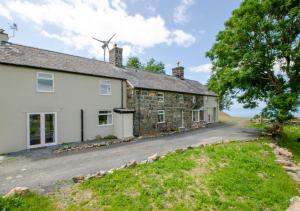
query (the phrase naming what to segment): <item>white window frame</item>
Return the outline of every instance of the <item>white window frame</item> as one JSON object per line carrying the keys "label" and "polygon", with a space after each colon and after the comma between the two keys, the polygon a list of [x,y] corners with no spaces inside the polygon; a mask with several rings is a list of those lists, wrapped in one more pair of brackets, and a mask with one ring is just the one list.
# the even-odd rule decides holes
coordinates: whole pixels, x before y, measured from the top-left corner
{"label": "white window frame", "polygon": [[184,98],[183,94],[178,94],[178,98],[179,102],[184,102]]}
{"label": "white window frame", "polygon": [[[200,122],[200,110],[192,110],[192,122]],[[196,115],[197,119],[197,120],[194,121],[194,112],[197,112],[197,117]]]}
{"label": "white window frame", "polygon": [[[100,127],[107,126],[112,126],[113,124],[113,114],[112,110],[98,110],[97,117],[98,124],[96,124]],[[108,116],[106,113],[106,115],[104,114],[100,114],[100,112],[110,112],[109,116],[110,115],[111,115],[111,123],[109,124],[99,124],[99,116]]]}
{"label": "white window frame", "polygon": [[196,96],[194,94],[192,97],[192,103],[196,103]]}
{"label": "white window frame", "polygon": [[[42,93],[51,93],[55,92],[54,76],[54,73],[44,72],[37,72],[36,75],[36,91]],[[48,90],[40,90],[39,87],[39,79],[46,80],[51,80],[52,82],[52,90],[46,91]],[[38,76],[41,74],[46,74],[51,75],[51,78],[46,78]]]}
{"label": "white window frame", "polygon": [[161,115],[163,115],[163,121],[160,122],[158,118],[158,123],[165,123],[165,110],[158,110],[158,116]]}
{"label": "white window frame", "polygon": [[[109,80],[99,80],[99,94],[101,95],[105,95],[108,96],[106,95],[111,95],[112,91],[111,81]],[[107,93],[102,93],[102,88],[101,87],[102,85],[107,86],[109,86],[109,92]],[[103,84],[106,83],[108,84]]]}
{"label": "white window frame", "polygon": [[[159,102],[164,102],[164,92],[159,92],[157,93],[158,101]],[[160,97],[160,95],[161,95],[161,96]]]}
{"label": "white window frame", "polygon": [[[27,149],[39,148],[40,147],[57,145],[58,143],[58,125],[57,116],[57,112],[38,112],[36,113],[27,113],[27,135]],[[41,140],[41,144],[37,145],[30,145],[30,115],[40,115],[40,124],[41,134],[40,132]],[[51,143],[45,143],[45,115],[47,114],[54,114],[55,118],[55,122],[54,120],[55,126],[54,125],[55,132],[54,136],[55,142]]]}

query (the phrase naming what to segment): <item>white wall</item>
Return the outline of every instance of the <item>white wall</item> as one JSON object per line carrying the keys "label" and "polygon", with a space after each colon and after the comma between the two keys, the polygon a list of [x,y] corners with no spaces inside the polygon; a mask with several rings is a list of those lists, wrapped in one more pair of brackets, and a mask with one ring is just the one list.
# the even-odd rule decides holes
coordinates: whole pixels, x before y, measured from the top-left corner
{"label": "white wall", "polygon": [[[36,112],[57,112],[58,118],[58,143],[75,142],[81,140],[80,117],[80,109],[84,109],[84,136],[85,140],[94,139],[96,135],[106,136],[114,133],[114,125],[110,126],[98,126],[98,110],[110,110],[121,107],[121,80],[111,79],[52,71],[46,71],[37,69],[4,65],[0,65],[0,102],[1,106],[0,115],[0,153],[4,153],[26,149],[27,119],[27,113]],[[37,72],[45,72],[54,73],[55,93],[40,93],[36,91],[36,76]],[[112,95],[108,96],[99,95],[99,79],[110,80],[112,85]]]}
{"label": "white wall", "polygon": [[[208,97],[204,97],[204,109],[206,110],[205,114],[206,118],[206,121],[208,121],[208,115],[212,116],[211,117],[211,121],[209,122],[215,122],[212,120],[218,121],[218,116],[219,110],[218,99],[217,97],[207,96]],[[214,120],[213,109],[213,108],[216,108],[216,116]]]}
{"label": "white wall", "polygon": [[133,113],[115,113],[114,115],[116,120],[115,123],[115,128],[114,126],[115,131],[116,132],[114,132],[117,137],[121,139],[126,138],[133,137]]}

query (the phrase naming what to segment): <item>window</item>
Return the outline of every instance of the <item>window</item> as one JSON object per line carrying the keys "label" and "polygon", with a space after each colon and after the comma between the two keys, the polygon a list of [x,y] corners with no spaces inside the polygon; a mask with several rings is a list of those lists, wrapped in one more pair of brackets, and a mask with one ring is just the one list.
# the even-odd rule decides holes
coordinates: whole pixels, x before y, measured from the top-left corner
{"label": "window", "polygon": [[165,121],[165,111],[163,110],[158,110],[158,123],[164,123]]}
{"label": "window", "polygon": [[194,94],[192,98],[192,103],[196,103],[196,96]]}
{"label": "window", "polygon": [[204,121],[204,110],[200,110],[200,120],[203,121]]}
{"label": "window", "polygon": [[37,73],[37,91],[40,92],[54,92],[54,74],[50,73],[44,73],[41,72]]}
{"label": "window", "polygon": [[178,94],[178,100],[179,102],[183,102],[184,100],[183,94]]}
{"label": "window", "polygon": [[208,96],[205,96],[205,100],[208,101]]}
{"label": "window", "polygon": [[111,95],[111,84],[109,80],[101,80],[100,83],[100,94],[103,95]]}
{"label": "window", "polygon": [[158,95],[158,102],[164,102],[164,93],[162,92],[158,92],[157,97]]}
{"label": "window", "polygon": [[199,122],[199,110],[193,110],[192,113],[192,121],[195,122]]}
{"label": "window", "polygon": [[99,111],[98,116],[98,125],[100,126],[111,125],[113,124],[113,120],[112,111]]}
{"label": "window", "polygon": [[141,95],[143,95],[147,96],[148,95],[148,91],[144,90],[142,92],[141,90]]}

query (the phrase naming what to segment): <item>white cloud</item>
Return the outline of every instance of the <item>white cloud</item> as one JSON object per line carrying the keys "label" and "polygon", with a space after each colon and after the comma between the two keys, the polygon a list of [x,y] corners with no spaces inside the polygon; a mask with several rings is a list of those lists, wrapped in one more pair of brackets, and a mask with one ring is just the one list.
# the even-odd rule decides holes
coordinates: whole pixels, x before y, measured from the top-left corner
{"label": "white cloud", "polygon": [[[0,16],[8,17],[11,16],[16,16],[33,25],[38,26],[40,33],[47,38],[59,40],[65,44],[80,49],[86,49],[94,56],[99,57],[99,53],[102,49],[98,42],[94,41],[92,37],[103,39],[108,39],[112,34],[117,33],[112,42],[117,42],[121,46],[126,46],[125,55],[134,54],[140,52],[144,49],[160,44],[167,44],[174,43],[180,46],[186,47],[195,42],[195,38],[189,33],[176,29],[168,29],[163,18],[159,15],[146,18],[139,14],[129,15],[126,8],[126,4],[120,0],[101,0],[45,0],[41,1],[17,0],[4,2],[0,9],[0,11],[7,11],[5,14],[0,12]],[[54,27],[56,32],[50,32],[48,26]]]}
{"label": "white cloud", "polygon": [[0,4],[0,16],[2,16],[7,19],[11,20],[12,19],[10,15],[9,10],[8,12],[4,6]]}
{"label": "white cloud", "polygon": [[195,0],[181,0],[180,4],[174,9],[174,13],[173,18],[174,16],[174,22],[177,23],[185,23],[189,21],[189,17],[187,11],[189,7],[193,5],[194,1]]}
{"label": "white cloud", "polygon": [[208,63],[209,64],[203,64],[198,66],[192,67],[190,68],[191,72],[204,73],[211,73],[212,68],[212,64]]}
{"label": "white cloud", "polygon": [[196,40],[192,35],[185,32],[181,30],[175,30],[172,35],[172,42],[176,43],[177,45],[187,47],[194,43]]}

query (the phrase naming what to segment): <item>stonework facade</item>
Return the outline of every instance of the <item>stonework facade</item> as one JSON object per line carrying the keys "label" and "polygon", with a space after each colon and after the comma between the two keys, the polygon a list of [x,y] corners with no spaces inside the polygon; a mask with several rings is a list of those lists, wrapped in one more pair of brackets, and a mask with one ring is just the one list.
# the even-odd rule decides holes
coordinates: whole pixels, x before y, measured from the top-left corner
{"label": "stonework facade", "polygon": [[[192,110],[199,110],[203,108],[204,104],[204,96],[200,95],[187,94],[181,93],[162,91],[133,88],[128,85],[127,88],[127,107],[135,110],[134,117],[133,116],[134,128],[133,126],[134,135],[138,136],[143,135],[154,135],[158,133],[182,130],[186,130],[203,127],[206,123],[205,119],[203,118],[198,121],[193,121],[193,117]],[[159,119],[158,114],[159,111],[164,111],[164,122],[159,124]],[[164,97],[162,102],[162,96]],[[205,113],[203,110],[203,114]]]}

